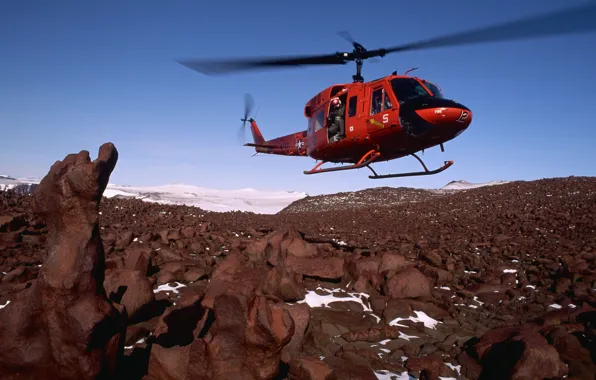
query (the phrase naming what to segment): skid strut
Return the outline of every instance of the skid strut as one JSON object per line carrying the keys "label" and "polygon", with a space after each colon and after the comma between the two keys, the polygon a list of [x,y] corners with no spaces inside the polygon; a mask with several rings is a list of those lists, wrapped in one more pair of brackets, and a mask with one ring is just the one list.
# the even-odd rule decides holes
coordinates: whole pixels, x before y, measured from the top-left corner
{"label": "skid strut", "polygon": [[394,174],[378,175],[369,165],[365,165],[375,174],[368,177],[371,179],[375,179],[396,178],[401,177],[414,176],[431,175],[439,173],[445,170],[451,166],[455,162],[451,161],[445,161],[443,166],[437,169],[433,170],[429,170],[424,163],[415,153],[409,154],[414,157],[420,162],[424,169],[424,171],[414,172],[398,173]]}
{"label": "skid strut", "polygon": [[361,159],[355,164],[345,166],[329,168],[321,169],[318,168],[329,161],[323,161],[319,163],[309,171],[304,171],[304,174],[314,174],[328,172],[347,170],[358,169],[366,166],[370,168],[368,165],[374,162],[380,155],[376,150],[371,150],[363,155]]}

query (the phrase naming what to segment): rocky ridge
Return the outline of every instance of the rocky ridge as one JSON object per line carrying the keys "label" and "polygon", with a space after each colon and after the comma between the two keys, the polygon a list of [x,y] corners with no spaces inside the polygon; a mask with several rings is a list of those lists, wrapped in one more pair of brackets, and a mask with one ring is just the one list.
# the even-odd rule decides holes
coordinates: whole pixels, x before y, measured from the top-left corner
{"label": "rocky ridge", "polygon": [[387,187],[380,187],[351,192],[342,192],[334,194],[329,194],[313,196],[309,196],[293,202],[278,213],[285,214],[315,212],[344,211],[342,210],[352,211],[369,208],[374,206],[383,207],[392,207],[407,202],[419,202],[434,198],[448,193],[449,192],[438,190],[431,190],[402,187],[395,188]]}
{"label": "rocky ridge", "polygon": [[[282,212],[277,215],[260,215],[244,212],[214,213],[191,207],[153,204],[133,199],[102,199],[97,212],[102,249],[95,243],[82,250],[68,241],[96,234],[79,234],[68,226],[54,223],[62,214],[78,220],[93,213],[83,200],[102,192],[99,184],[86,193],[70,192],[78,200],[68,208],[39,209],[40,199],[61,199],[60,173],[86,172],[77,168],[92,165],[83,160],[63,171],[51,170],[33,196],[3,192],[0,199],[0,320],[28,320],[14,315],[58,315],[52,321],[68,320],[55,310],[60,303],[42,303],[49,309],[32,313],[32,302],[17,301],[48,287],[42,279],[56,277],[55,262],[105,254],[105,270],[99,298],[71,288],[69,298],[112,305],[113,335],[117,338],[119,322],[126,326],[114,351],[107,341],[93,345],[105,356],[79,368],[96,368],[98,373],[125,379],[332,379],[423,378],[427,379],[552,378],[594,379],[596,345],[596,178],[575,177],[511,183],[428,197],[414,203],[400,201],[399,189],[391,207],[363,206],[322,211]],[[10,329],[11,340],[0,339],[0,352],[7,353],[16,341],[24,350],[11,355],[0,355],[0,373],[16,375],[25,368],[39,374],[64,364],[67,357],[54,354],[51,368],[37,352],[46,352],[50,341],[60,352],[69,352],[69,341],[82,343],[92,335],[82,335],[71,325],[39,330],[44,339],[30,337],[21,329]],[[73,305],[68,319],[91,312],[86,307]],[[91,378],[90,374],[62,372],[63,378]],[[390,190],[383,189],[386,203],[392,203]],[[101,266],[95,266],[93,278],[100,276]],[[72,180],[79,181],[80,175],[68,174]]]}

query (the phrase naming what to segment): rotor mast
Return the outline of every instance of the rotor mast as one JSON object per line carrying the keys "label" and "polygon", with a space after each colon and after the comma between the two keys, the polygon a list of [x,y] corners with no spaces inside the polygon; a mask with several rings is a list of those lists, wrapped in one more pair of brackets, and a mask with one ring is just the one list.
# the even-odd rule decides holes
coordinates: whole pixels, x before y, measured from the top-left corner
{"label": "rotor mast", "polygon": [[354,83],[363,83],[364,79],[362,75],[362,71],[363,61],[362,54],[366,52],[366,49],[360,44],[354,41],[352,41],[353,45],[354,45],[354,49],[353,53],[355,57],[356,67],[356,74],[352,76]]}

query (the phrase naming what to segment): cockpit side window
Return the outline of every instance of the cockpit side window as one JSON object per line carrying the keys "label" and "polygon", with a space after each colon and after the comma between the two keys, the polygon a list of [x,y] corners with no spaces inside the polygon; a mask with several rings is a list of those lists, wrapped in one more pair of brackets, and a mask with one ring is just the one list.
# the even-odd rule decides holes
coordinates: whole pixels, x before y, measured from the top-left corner
{"label": "cockpit side window", "polygon": [[383,90],[384,95],[383,110],[384,111],[390,110],[392,107],[392,103],[389,97],[388,93]]}
{"label": "cockpit side window", "polygon": [[378,88],[373,90],[371,98],[371,108],[370,115],[374,115],[382,111],[383,99],[383,89],[384,88],[380,87]]}
{"label": "cockpit side window", "polygon": [[392,108],[392,104],[391,100],[389,96],[383,87],[380,87],[373,90],[371,100],[371,110],[370,115],[374,115],[380,112],[389,110]]}

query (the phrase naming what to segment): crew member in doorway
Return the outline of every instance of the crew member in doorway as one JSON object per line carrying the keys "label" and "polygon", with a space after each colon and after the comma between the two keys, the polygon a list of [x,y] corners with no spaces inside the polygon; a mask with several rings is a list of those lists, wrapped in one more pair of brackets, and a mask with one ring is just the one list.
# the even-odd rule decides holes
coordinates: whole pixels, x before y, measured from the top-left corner
{"label": "crew member in doorway", "polygon": [[330,102],[330,108],[329,117],[331,120],[331,125],[329,128],[332,135],[337,135],[338,139],[345,138],[345,125],[344,120],[345,106],[338,97],[333,97]]}

